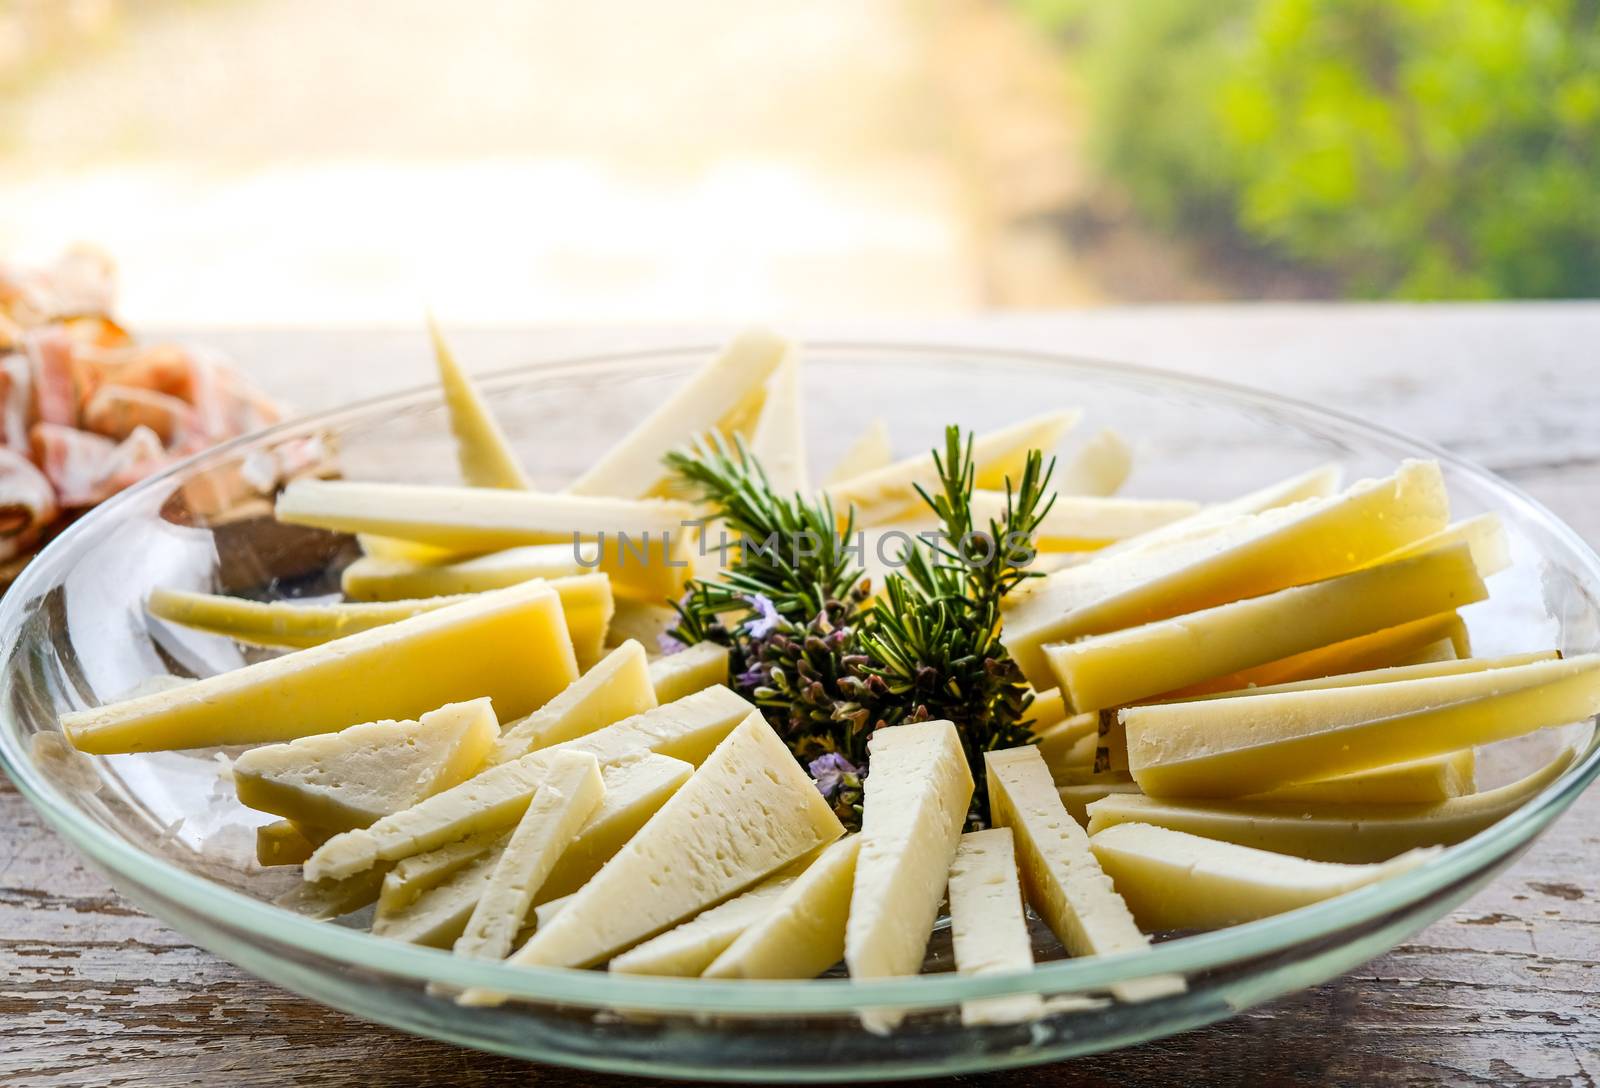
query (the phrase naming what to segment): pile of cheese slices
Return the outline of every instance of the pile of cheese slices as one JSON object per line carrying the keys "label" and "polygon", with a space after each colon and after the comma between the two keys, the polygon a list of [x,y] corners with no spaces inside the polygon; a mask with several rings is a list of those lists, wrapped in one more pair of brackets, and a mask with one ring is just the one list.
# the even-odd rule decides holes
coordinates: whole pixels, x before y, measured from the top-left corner
{"label": "pile of cheese slices", "polygon": [[[374,934],[515,964],[720,978],[812,978],[841,962],[858,979],[917,974],[942,907],[948,909],[958,970],[981,974],[1026,971],[1034,962],[1028,907],[1075,957],[1145,949],[1152,933],[1229,926],[1326,899],[1411,867],[1496,822],[1556,779],[1572,757],[1569,749],[1522,782],[1476,791],[1475,748],[1600,713],[1600,658],[1543,651],[1474,659],[1458,609],[1486,598],[1485,579],[1509,563],[1507,540],[1493,515],[1452,523],[1439,466],[1420,461],[1340,490],[1337,471],[1322,467],[1219,505],[1113,497],[1128,470],[1127,447],[1108,432],[1084,444],[1057,474],[1058,500],[1040,534],[1050,572],[1013,595],[1002,638],[1036,692],[1037,744],[988,753],[983,768],[968,767],[956,722],[933,721],[882,729],[871,738],[860,833],[850,835],[762,713],[729,687],[727,650],[706,643],[661,656],[647,653],[697,564],[694,506],[670,495],[661,456],[708,431],[746,439],[779,489],[808,491],[799,356],[782,340],[756,332],[737,339],[564,492],[535,492],[477,392],[439,343],[440,366],[467,487],[300,480],[279,497],[279,519],[359,536],[365,555],[343,571],[344,601],[269,603],[165,589],[149,597],[152,619],[288,652],[252,665],[65,716],[63,732],[89,754],[257,744],[232,764],[239,802],[279,819],[259,827],[259,863],[303,865],[304,882],[280,902],[328,919],[371,906]],[[822,487],[874,534],[919,528],[917,485],[934,483],[931,455],[893,461],[883,428],[872,428]],[[976,439],[979,503],[996,502],[1031,448],[1054,449],[1075,416],[1055,412]],[[1037,1017],[1041,999],[1024,995],[969,1003],[969,1023]],[[1183,989],[1182,979],[1155,976],[1112,989],[1120,1000],[1146,1000]],[[987,776],[991,829],[963,834],[977,772]],[[469,990],[458,1002],[493,1003],[500,995]]]}

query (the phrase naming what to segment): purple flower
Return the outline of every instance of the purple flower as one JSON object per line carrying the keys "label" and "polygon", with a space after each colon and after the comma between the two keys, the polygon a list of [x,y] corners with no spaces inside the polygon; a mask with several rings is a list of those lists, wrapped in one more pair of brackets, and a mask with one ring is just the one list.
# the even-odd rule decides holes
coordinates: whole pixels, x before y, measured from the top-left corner
{"label": "purple flower", "polygon": [[853,777],[859,775],[859,769],[838,753],[828,753],[810,762],[807,768],[825,798],[831,797],[845,782],[846,777]]}
{"label": "purple flower", "polygon": [[685,643],[668,632],[659,632],[656,637],[658,648],[663,655],[669,655],[677,653],[687,648]]}
{"label": "purple flower", "polygon": [[757,640],[765,638],[783,621],[772,601],[762,594],[750,594],[745,598],[758,615],[746,621],[744,625],[744,632],[750,639]]}
{"label": "purple flower", "polygon": [[767,666],[759,661],[755,661],[749,668],[735,676],[736,686],[749,690],[765,685],[769,679],[769,671]]}

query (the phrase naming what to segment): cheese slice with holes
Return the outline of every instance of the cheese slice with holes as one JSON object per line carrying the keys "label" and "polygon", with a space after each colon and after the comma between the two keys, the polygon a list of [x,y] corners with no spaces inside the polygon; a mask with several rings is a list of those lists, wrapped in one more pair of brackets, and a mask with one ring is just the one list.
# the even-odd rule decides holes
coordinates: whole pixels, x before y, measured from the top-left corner
{"label": "cheese slice with holes", "polygon": [[[1030,971],[1034,965],[1031,941],[1024,912],[1011,829],[1003,827],[963,834],[950,869],[948,891],[953,947],[958,972],[978,976]],[[967,1025],[1014,1023],[1039,1017],[1043,1012],[1043,999],[1038,993],[963,1001],[961,1008],[962,1022]]]}
{"label": "cheese slice with holes", "polygon": [[[575,895],[567,907],[511,957],[511,963],[576,967],[599,963],[745,889],[789,863],[842,835],[842,826],[803,769],[758,711],[749,715],[642,829]],[[493,995],[467,994],[464,1002],[495,1001]]]}
{"label": "cheese slice with holes", "polygon": [[1002,640],[1030,683],[1040,691],[1056,684],[1042,647],[1160,620],[1346,573],[1446,527],[1448,501],[1439,467],[1435,462],[1407,461],[1390,477],[1359,482],[1338,495],[1238,517],[1197,538],[1093,561],[1049,575],[1007,611]]}
{"label": "cheese slice with holes", "polygon": [[520,718],[543,704],[577,678],[577,665],[557,594],[545,585],[534,583],[493,593],[164,691],[62,716],[62,729],[79,750],[99,754],[275,742],[338,730],[360,722],[413,718],[452,701],[489,696],[500,719]]}
{"label": "cheese slice with holes", "polygon": [[353,726],[339,732],[302,738],[288,743],[255,748],[240,755],[233,763],[233,780],[241,804],[309,825],[339,831],[368,825],[465,780],[479,770],[492,749],[500,729],[488,699],[449,705],[422,715],[418,721],[384,721]]}
{"label": "cheese slice with holes", "polygon": [[1153,796],[1223,797],[1240,796],[1434,756],[1588,718],[1600,712],[1600,654],[1417,680],[1128,708],[1118,714],[1126,733],[1129,770],[1145,792]]}
{"label": "cheese slice with holes", "polygon": [[668,452],[683,447],[706,432],[743,433],[753,394],[758,396],[768,379],[793,352],[791,343],[765,330],[750,330],[735,337],[721,353],[697,371],[566,489],[573,495],[636,498],[657,492],[668,476],[662,460]]}
{"label": "cheese slice with holes", "polygon": [[[853,978],[878,978],[918,974],[920,970],[973,793],[973,782],[957,729],[951,722],[940,720],[876,729],[868,743],[871,771],[865,779],[860,854],[857,861],[845,942],[845,962]],[[902,1014],[894,1009],[872,1009],[861,1016],[869,1030],[883,1031],[897,1023]]]}
{"label": "cheese slice with holes", "polygon": [[801,364],[798,355],[791,353],[778,367],[769,380],[765,399],[749,441],[749,451],[759,464],[773,492],[778,495],[809,494],[810,488],[807,468]]}
{"label": "cheese slice with holes", "polygon": [[550,758],[547,774],[502,851],[463,933],[452,946],[455,954],[472,958],[496,960],[505,958],[536,896],[566,850],[601,803],[605,791],[598,762],[588,753],[560,752]]}
{"label": "cheese slice with holes", "polygon": [[[929,451],[830,486],[828,492],[837,513],[843,516],[846,507],[854,507],[857,526],[872,526],[901,520],[924,509],[917,485],[937,492],[939,477],[933,453]],[[1074,411],[1041,415],[974,438],[972,448],[977,488],[1004,489],[1006,479],[1019,480],[1029,452],[1038,449],[1048,456],[1080,415]]]}
{"label": "cheese slice with holes", "polygon": [[1488,594],[1467,544],[1458,543],[1331,578],[1124,629],[1043,648],[1049,665],[1068,702],[1078,712],[1134,703],[1239,670],[1484,600]]}
{"label": "cheese slice with holes", "polygon": [[727,647],[710,642],[700,642],[674,653],[658,657],[649,663],[649,674],[658,700],[663,703],[670,702],[717,684],[726,684],[729,679],[729,651]]}
{"label": "cheese slice with holes", "polygon": [[[1095,861],[1086,832],[1068,815],[1040,754],[1031,746],[985,753],[992,824],[1012,829],[1027,900],[1073,956],[1107,955],[1146,949],[1149,943],[1110,880]],[[1175,976],[1143,979],[1111,987],[1114,995],[1126,1001],[1148,1000],[1184,990],[1183,980]]]}
{"label": "cheese slice with holes", "polygon": [[589,734],[628,717],[648,711],[658,705],[644,648],[632,640],[622,644],[546,705],[518,722],[508,723],[494,746],[493,762],[502,763],[534,751]]}
{"label": "cheese slice with holes", "polygon": [[768,911],[747,926],[727,948],[702,972],[705,978],[814,978],[840,961],[844,953],[846,928],[861,837],[852,835],[830,844],[781,894]]}
{"label": "cheese slice with holes", "polygon": [[510,489],[528,489],[531,484],[510,445],[475,384],[457,362],[436,322],[430,316],[429,329],[451,429],[455,439],[462,478],[469,486]]}
{"label": "cheese slice with holes", "polygon": [[1147,824],[1127,823],[1101,830],[1090,841],[1095,857],[1113,881],[1142,928],[1150,932],[1216,929],[1257,920],[1329,899],[1413,869],[1438,855],[1440,847],[1414,849],[1387,862],[1359,864],[1318,862],[1224,842]]}
{"label": "cheese slice with holes", "polygon": [[766,880],[749,890],[684,922],[612,959],[607,968],[616,973],[679,977],[697,977],[749,927],[771,912],[795,879],[793,875],[781,875]]}
{"label": "cheese slice with holes", "polygon": [[1431,804],[1390,805],[1316,804],[1301,802],[1168,800],[1139,795],[1110,796],[1088,805],[1089,829],[1092,834],[1118,824],[1137,822],[1157,825],[1206,837],[1321,861],[1358,863],[1384,861],[1417,847],[1456,844],[1488,828],[1533,798],[1558,778],[1572,762],[1575,754],[1567,748],[1542,768],[1509,785]]}
{"label": "cheese slice with holes", "polygon": [[888,426],[885,420],[879,416],[870,423],[838,459],[825,481],[827,486],[886,467],[893,462],[892,448]]}

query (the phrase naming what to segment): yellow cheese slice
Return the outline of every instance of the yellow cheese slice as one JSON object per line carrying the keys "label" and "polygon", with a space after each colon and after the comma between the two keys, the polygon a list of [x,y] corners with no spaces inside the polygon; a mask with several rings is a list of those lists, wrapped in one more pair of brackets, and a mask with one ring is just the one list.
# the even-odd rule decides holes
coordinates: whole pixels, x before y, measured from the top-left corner
{"label": "yellow cheese slice", "polygon": [[1226,501],[1207,506],[1191,515],[1114,546],[1107,551],[1137,550],[1166,545],[1176,540],[1195,537],[1242,515],[1250,515],[1290,506],[1312,499],[1327,498],[1339,490],[1343,470],[1330,462]]}
{"label": "yellow cheese slice", "polygon": [[716,687],[495,767],[408,809],[380,820],[368,828],[344,833],[327,842],[305,863],[307,880],[347,876],[384,860],[393,861],[487,831],[503,829],[517,823],[547,771],[548,755],[565,750],[592,754],[603,766],[651,753],[699,764],[756,709],[725,687]]}
{"label": "yellow cheese slice", "polygon": [[624,598],[616,600],[616,608],[606,638],[607,647],[613,647],[628,639],[635,639],[648,648],[658,648],[661,643],[660,637],[677,625],[679,618],[674,609],[663,603],[652,604]]}
{"label": "yellow cheese slice", "polygon": [[748,444],[749,451],[759,464],[772,491],[777,495],[809,494],[810,490],[807,468],[801,364],[798,355],[790,354],[776,370],[769,381],[762,409],[757,419]]}
{"label": "yellow cheese slice", "polygon": [[1068,712],[1059,689],[1052,689],[1042,693],[1030,692],[1031,700],[1026,713],[1031,720],[1033,733],[1041,735],[1065,721],[1068,716]]}
{"label": "yellow cheese slice", "polygon": [[1401,665],[1424,664],[1459,660],[1460,656],[1457,652],[1455,644],[1447,637],[1428,644],[1414,653],[1403,656],[1396,664]]}
{"label": "yellow cheese slice", "polygon": [[1216,929],[1257,920],[1319,902],[1411,870],[1437,856],[1439,847],[1415,849],[1386,862],[1359,864],[1320,862],[1210,839],[1149,824],[1127,823],[1102,830],[1089,840],[1095,856],[1127,902],[1141,928],[1151,932]]}
{"label": "yellow cheese slice", "polygon": [[303,863],[318,846],[335,832],[331,830],[303,825],[285,819],[256,827],[256,854],[258,864],[265,867]]}
{"label": "yellow cheese slice", "polygon": [[565,851],[600,804],[605,793],[598,762],[588,753],[562,752],[551,756],[546,776],[502,851],[463,933],[453,945],[454,954],[477,959],[499,960],[507,955],[537,894]]}
{"label": "yellow cheese slice", "polygon": [[1112,795],[1142,795],[1142,790],[1129,778],[1120,778],[1103,774],[1088,781],[1057,785],[1057,793],[1069,816],[1081,826],[1087,827],[1088,821],[1087,809],[1090,804]]}
{"label": "yellow cheese slice", "polygon": [[729,679],[729,651],[727,647],[710,642],[700,642],[674,653],[658,657],[649,663],[648,672],[657,700],[663,703],[671,702],[717,684],[726,684]]}
{"label": "yellow cheese slice", "polygon": [[1470,643],[1465,626],[1456,613],[1447,612],[1319,648],[1200,684],[1173,695],[1191,697],[1362,672],[1416,662],[1419,655],[1442,640],[1450,640],[1456,658],[1470,658]]}
{"label": "yellow cheese slice", "polygon": [[1487,657],[1450,658],[1391,666],[1193,696],[1182,699],[1165,700],[1170,702],[1205,701],[1238,697],[1358,686],[1463,674],[1560,659],[1559,650],[1542,650]]}
{"label": "yellow cheese slice", "polygon": [[1129,770],[1143,790],[1153,796],[1226,797],[1244,795],[1438,755],[1592,717],[1600,710],[1600,654],[1411,681],[1128,708],[1119,713],[1127,737]]}
{"label": "yellow cheese slice", "polygon": [[510,489],[527,489],[532,485],[476,386],[457,362],[436,322],[430,316],[429,328],[451,428],[455,438],[462,477],[469,486]]}
{"label": "yellow cheese slice", "polygon": [[[1148,948],[1148,939],[1141,933],[1121,897],[1095,860],[1083,828],[1068,815],[1041,756],[1033,746],[986,752],[985,757],[992,825],[1012,829],[1025,892],[1030,903],[1072,956],[1116,954]],[[1114,995],[1125,1001],[1145,1000],[1183,990],[1182,978],[1156,977],[1111,987]]]}
{"label": "yellow cheese slice", "polygon": [[301,738],[291,742],[254,748],[240,755],[233,763],[233,778],[239,800],[244,805],[313,826],[339,831],[365,826],[461,782],[477,772],[492,749],[500,729],[488,699],[447,705],[414,721],[382,721],[353,726],[339,732]]}
{"label": "yellow cheese slice", "polygon": [[394,560],[414,564],[423,563],[432,564],[443,563],[469,557],[475,553],[423,544],[391,537],[364,533],[357,535],[357,542],[364,556],[379,559]]}
{"label": "yellow cheese slice", "polygon": [[306,648],[460,602],[462,597],[442,597],[426,600],[405,600],[368,604],[301,603],[288,601],[262,602],[233,597],[156,587],[145,601],[148,612],[156,618],[257,646],[289,648]]}
{"label": "yellow cheese slice", "polygon": [[1476,752],[1469,748],[1442,756],[1396,764],[1360,773],[1284,787],[1248,799],[1254,800],[1285,801],[1318,804],[1334,803],[1386,804],[1431,803],[1474,793],[1476,786]]}
{"label": "yellow cheese slice", "polygon": [[881,469],[892,463],[892,448],[888,426],[881,416],[872,421],[839,458],[825,481],[827,487],[848,479]]}
{"label": "yellow cheese slice", "polygon": [[[759,712],[753,712],[721,743],[689,780],[573,898],[567,906],[510,958],[513,963],[577,967],[598,963],[726,899],[843,833],[842,827],[813,782]],[[495,1002],[495,995],[467,993],[463,1003]],[[685,858],[710,859],[714,864],[685,865]]]}
{"label": "yellow cheese slice", "polygon": [[793,352],[791,343],[765,330],[749,330],[735,337],[719,355],[702,367],[566,489],[573,495],[636,498],[655,493],[665,481],[664,455],[711,431],[742,432],[741,417],[746,415],[752,395],[760,392],[769,378]]}
{"label": "yellow cheese slice", "polygon": [[1040,691],[1056,684],[1042,647],[1159,620],[1345,573],[1445,527],[1449,505],[1437,463],[1410,461],[1385,479],[1362,481],[1339,495],[1240,517],[1195,540],[1089,563],[1050,575],[1006,612],[1003,642],[1031,684]]}
{"label": "yellow cheese slice", "polygon": [[1064,644],[1045,646],[1045,656],[1069,704],[1079,712],[1132,703],[1226,674],[1470,604],[1488,597],[1468,546],[1460,543],[1318,581]]}
{"label": "yellow cheese slice", "polygon": [[464,865],[448,874],[438,883],[422,891],[402,907],[387,909],[381,904],[374,916],[372,931],[375,935],[423,946],[447,949],[459,938],[483,894],[498,863],[500,850],[490,850],[467,860]]}
{"label": "yellow cheese slice", "polygon": [[1088,439],[1069,457],[1060,463],[1053,477],[1058,493],[1065,495],[1110,496],[1118,492],[1131,473],[1133,465],[1133,451],[1127,440],[1110,428],[1099,431]]}
{"label": "yellow cheese slice", "polygon": [[[1192,501],[1075,496],[1058,492],[1040,524],[1035,538],[1038,549],[1049,552],[1093,550],[1146,532],[1194,513],[1200,507]],[[975,524],[981,526],[1004,519],[1007,497],[1003,491],[974,490],[972,504]]]}
{"label": "yellow cheese slice", "polygon": [[[1034,963],[1017,870],[1012,829],[1003,827],[963,834],[949,872],[948,895],[954,955],[959,973],[979,976],[1030,971]],[[964,1025],[1005,1024],[1035,1019],[1043,1014],[1043,999],[1038,993],[963,1001],[960,1014]]]}
{"label": "yellow cheese slice", "polygon": [[445,554],[432,558],[407,558],[372,554],[353,561],[341,574],[341,590],[355,601],[393,601],[411,598],[426,598],[482,592],[540,578],[555,579],[588,573],[596,563],[600,550],[591,542],[574,547],[570,540],[562,543],[521,546],[467,558]]}
{"label": "yellow cheese slice", "polygon": [[1568,748],[1540,770],[1506,786],[1432,804],[1410,805],[1309,804],[1296,802],[1163,800],[1146,796],[1109,796],[1088,806],[1089,830],[1093,834],[1122,823],[1148,823],[1210,838],[1321,861],[1357,863],[1386,861],[1416,847],[1457,844],[1488,828],[1536,796],[1561,775],[1575,756]]}
{"label": "yellow cheese slice", "polygon": [[612,959],[607,967],[610,972],[675,977],[697,977],[750,926],[760,920],[774,908],[782,895],[794,882],[794,875],[769,878],[751,889],[682,923]]}
{"label": "yellow cheese slice", "polygon": [[[871,773],[865,778],[860,853],[857,862],[845,943],[845,961],[852,978],[879,978],[919,973],[968,811],[974,785],[958,732],[950,721],[932,721],[877,729],[868,742]],[[869,1030],[886,1030],[901,1019],[899,1010],[875,1009],[861,1014]]]}
{"label": "yellow cheese slice", "polygon": [[631,640],[611,652],[575,682],[527,718],[507,724],[495,744],[492,761],[499,764],[590,733],[621,720],[650,710],[658,705],[644,648]]}
{"label": "yellow cheese slice", "polygon": [[167,690],[62,716],[62,729],[78,749],[97,754],[274,742],[337,730],[359,722],[411,718],[453,701],[489,696],[500,719],[518,718],[541,706],[577,678],[577,667],[558,595],[544,584],[533,583],[493,593]]}
{"label": "yellow cheese slice", "polygon": [[1056,775],[1067,769],[1092,763],[1097,742],[1099,715],[1092,713],[1084,713],[1066,719],[1038,736],[1037,744],[1048,768]]}
{"label": "yellow cheese slice", "polygon": [[703,971],[703,978],[727,978],[804,979],[816,977],[840,961],[844,953],[846,927],[861,837],[853,834],[829,845],[782,893],[769,911],[752,923]]}
{"label": "yellow cheese slice", "polygon": [[[937,492],[939,476],[931,451],[832,485],[828,490],[836,511],[842,516],[847,507],[854,506],[857,526],[881,525],[920,512],[923,506],[916,485]],[[1080,415],[1076,411],[1045,414],[975,438],[972,446],[977,488],[1004,489],[1006,479],[1019,480],[1028,452],[1037,449],[1049,454]]]}
{"label": "yellow cheese slice", "polygon": [[1474,562],[1481,576],[1486,578],[1510,567],[1512,559],[1509,539],[1499,515],[1493,513],[1486,513],[1453,524],[1438,532],[1402,547],[1375,562],[1386,563],[1462,543],[1470,549]]}

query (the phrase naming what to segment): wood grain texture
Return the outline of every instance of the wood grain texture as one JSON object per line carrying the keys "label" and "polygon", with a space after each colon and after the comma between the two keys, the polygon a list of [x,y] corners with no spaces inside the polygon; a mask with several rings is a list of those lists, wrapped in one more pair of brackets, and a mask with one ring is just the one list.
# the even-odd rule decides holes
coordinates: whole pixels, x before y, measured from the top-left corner
{"label": "wood grain texture", "polygon": [[[1410,942],[1341,979],[1245,1013],[1229,1022],[1128,1050],[1029,1070],[957,1079],[970,1085],[1421,1085],[1597,1085],[1600,1066],[1600,791],[1593,791],[1487,890]],[[91,1085],[463,1085],[639,1084],[475,1053],[389,1031],[303,1001],[203,952],[124,901],[49,830],[6,782],[0,781],[0,1084],[25,1088]],[[1528,488],[1592,540],[1600,540],[1600,426],[1600,305],[1545,306],[1165,308],[811,330],[821,335],[992,344],[1120,358],[1222,377],[1311,399],[1423,435],[1487,463]],[[426,379],[427,349],[419,332],[237,332],[204,334],[245,363],[268,387],[310,409]],[[463,333],[457,345],[472,367],[486,369],[577,350],[705,340],[718,330],[629,329],[604,335],[556,329]]]}

